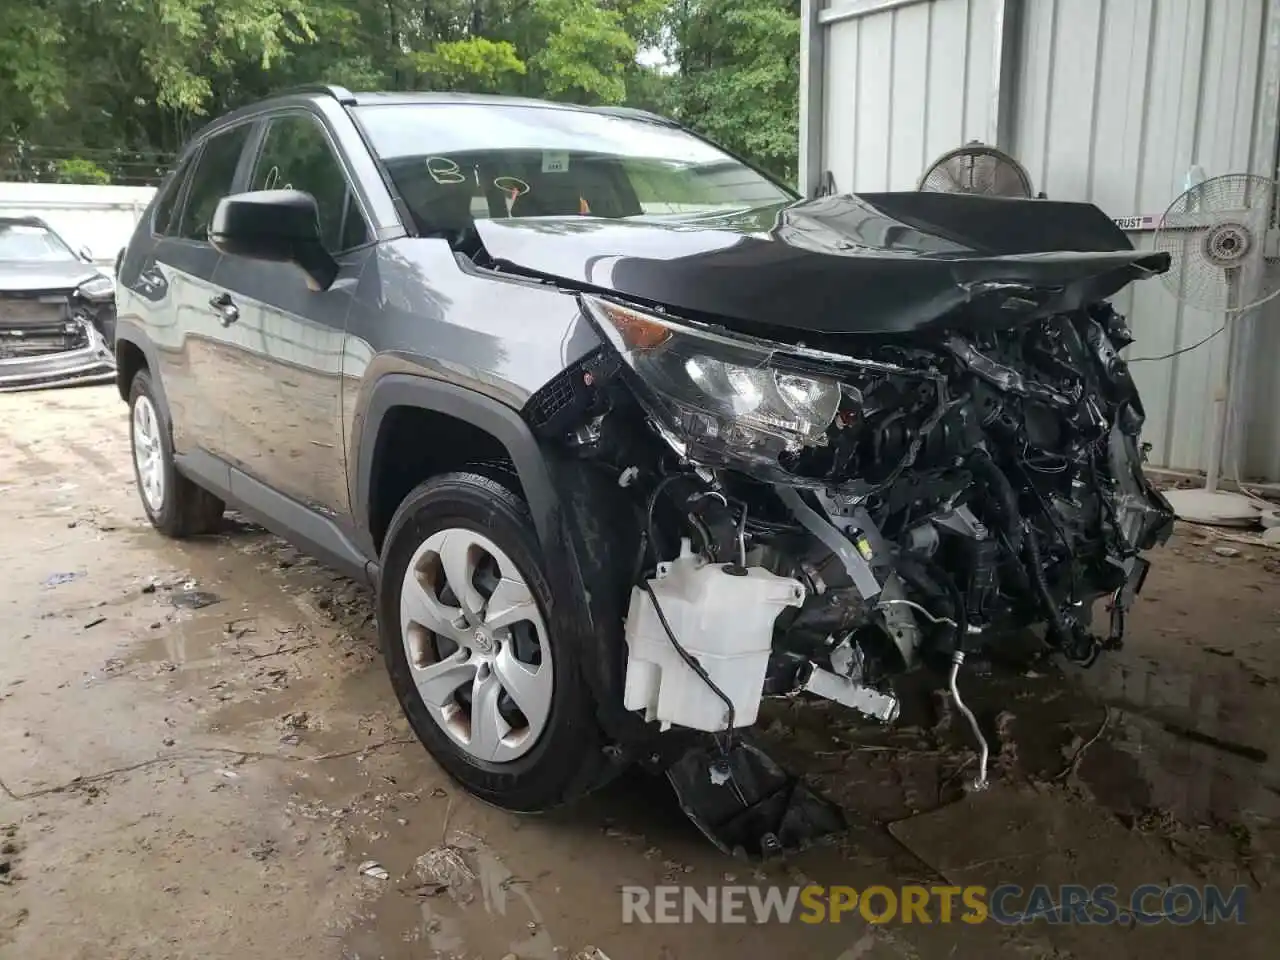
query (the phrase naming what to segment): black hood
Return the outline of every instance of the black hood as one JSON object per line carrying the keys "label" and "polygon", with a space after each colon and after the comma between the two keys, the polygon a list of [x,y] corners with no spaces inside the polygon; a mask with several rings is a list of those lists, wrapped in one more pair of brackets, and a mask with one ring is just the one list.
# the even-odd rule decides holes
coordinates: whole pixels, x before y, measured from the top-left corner
{"label": "black hood", "polygon": [[1015,200],[932,193],[885,193],[830,197],[731,215],[693,219],[560,217],[478,221],[476,225],[488,253],[503,268],[559,280],[724,321],[828,334],[905,334],[935,326],[1012,320],[1073,309],[1111,295],[1133,280],[1168,270],[1168,254],[1135,252],[1124,233],[1095,205],[1041,200]]}
{"label": "black hood", "polygon": [[101,274],[94,266],[77,259],[62,260],[18,261],[0,260],[0,293],[33,291],[52,292],[71,291],[84,282]]}

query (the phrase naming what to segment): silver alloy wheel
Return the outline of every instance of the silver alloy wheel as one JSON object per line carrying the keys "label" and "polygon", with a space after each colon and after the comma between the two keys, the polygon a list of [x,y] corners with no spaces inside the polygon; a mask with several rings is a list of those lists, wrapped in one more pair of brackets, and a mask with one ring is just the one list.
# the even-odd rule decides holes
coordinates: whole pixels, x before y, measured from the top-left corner
{"label": "silver alloy wheel", "polygon": [[[400,605],[402,636],[407,660],[419,695],[435,722],[460,746],[477,759],[500,764],[519,758],[535,745],[551,714],[553,671],[546,627],[529,587],[512,560],[485,535],[462,528],[449,528],[432,534],[414,553],[403,580]],[[446,588],[454,603],[445,602]]]}
{"label": "silver alloy wheel", "polygon": [[140,489],[146,503],[155,514],[163,509],[165,495],[163,453],[159,420],[151,400],[145,395],[139,395],[135,400],[132,417],[133,424],[132,439],[133,451]]}

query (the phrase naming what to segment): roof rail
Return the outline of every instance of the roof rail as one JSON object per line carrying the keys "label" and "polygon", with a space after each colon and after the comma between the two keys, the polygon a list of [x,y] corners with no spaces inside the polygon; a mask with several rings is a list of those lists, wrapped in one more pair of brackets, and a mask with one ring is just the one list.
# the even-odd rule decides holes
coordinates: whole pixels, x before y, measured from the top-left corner
{"label": "roof rail", "polygon": [[637,108],[605,105],[606,106],[592,106],[585,108],[593,112],[608,115],[642,120],[666,126],[679,127],[678,122],[653,112]]}
{"label": "roof rail", "polygon": [[280,96],[309,93],[318,93],[327,95],[335,99],[344,106],[354,106],[357,102],[354,94],[342,86],[330,84],[307,84],[281,91],[276,95]]}

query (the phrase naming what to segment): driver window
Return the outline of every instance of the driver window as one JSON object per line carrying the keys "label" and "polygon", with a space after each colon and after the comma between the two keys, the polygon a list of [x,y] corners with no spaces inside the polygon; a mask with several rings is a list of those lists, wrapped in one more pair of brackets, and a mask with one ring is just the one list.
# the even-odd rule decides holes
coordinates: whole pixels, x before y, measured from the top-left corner
{"label": "driver window", "polygon": [[293,189],[309,193],[315,198],[319,212],[321,238],[329,252],[335,254],[367,242],[369,233],[345,174],[319,121],[308,115],[295,114],[277,117],[271,120],[253,171],[251,190]]}

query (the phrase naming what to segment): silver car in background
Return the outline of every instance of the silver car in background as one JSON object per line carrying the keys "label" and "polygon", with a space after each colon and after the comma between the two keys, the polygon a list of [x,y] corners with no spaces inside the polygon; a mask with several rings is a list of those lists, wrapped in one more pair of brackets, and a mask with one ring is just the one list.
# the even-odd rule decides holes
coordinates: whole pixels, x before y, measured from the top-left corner
{"label": "silver car in background", "polygon": [[114,281],[95,267],[84,250],[77,254],[46,222],[34,217],[0,217],[0,392],[87,383],[107,382],[114,378],[113,346],[115,321]]}

